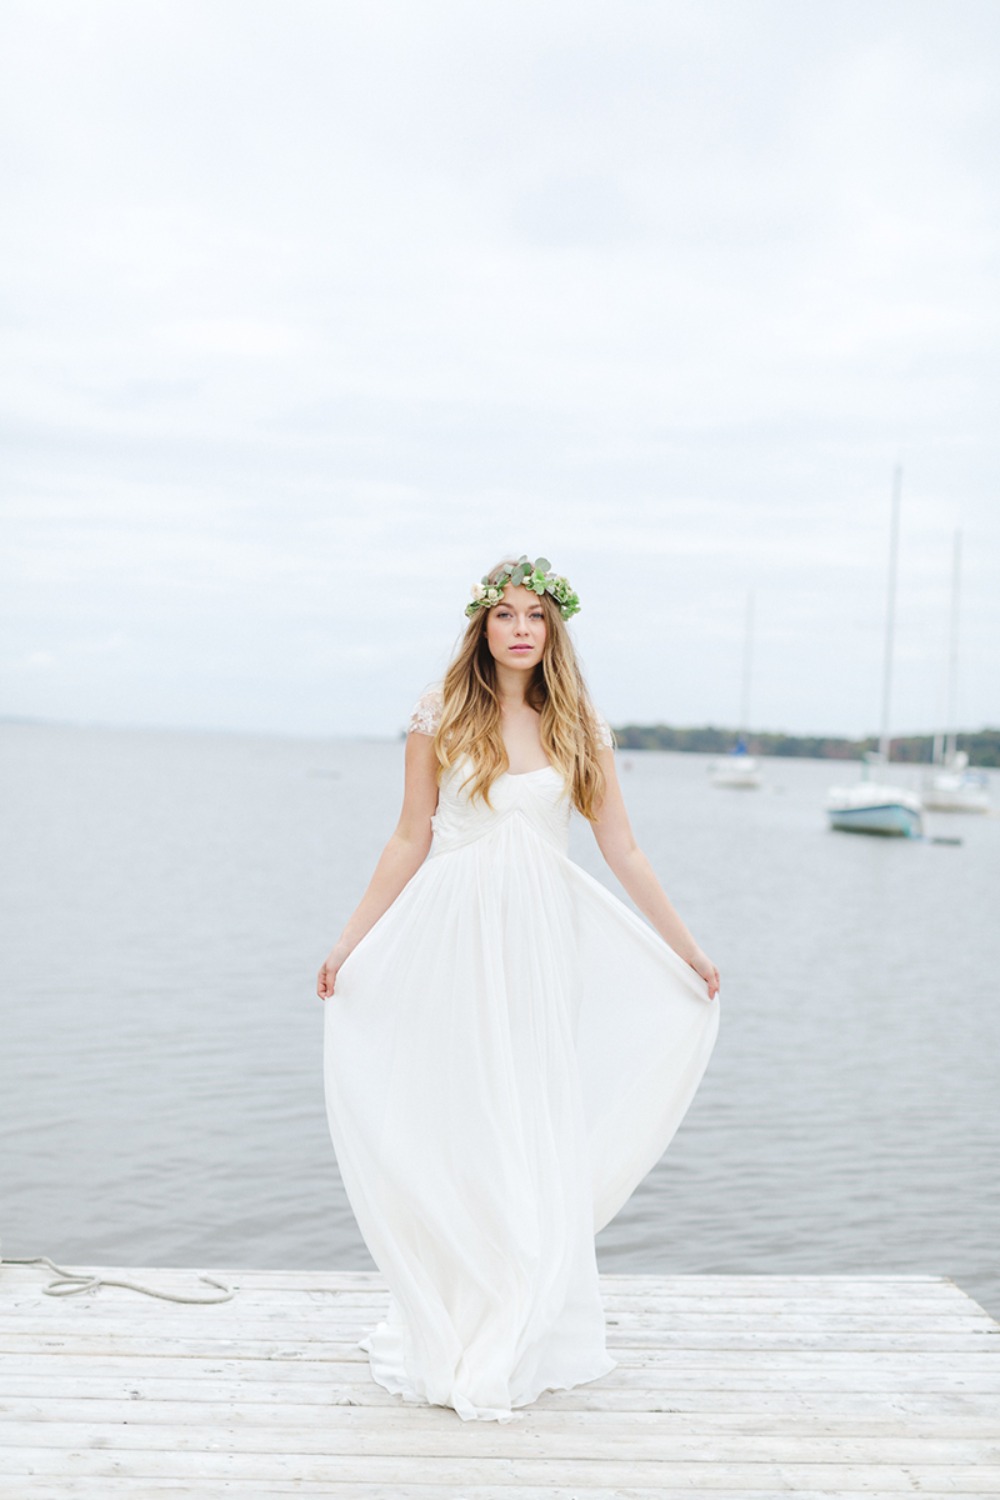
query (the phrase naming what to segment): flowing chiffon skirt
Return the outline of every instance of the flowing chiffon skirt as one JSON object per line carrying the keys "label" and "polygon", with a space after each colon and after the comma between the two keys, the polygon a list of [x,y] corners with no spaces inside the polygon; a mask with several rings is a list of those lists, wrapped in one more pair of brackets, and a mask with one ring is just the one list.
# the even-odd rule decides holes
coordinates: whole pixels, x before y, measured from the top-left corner
{"label": "flowing chiffon skirt", "polygon": [[555,768],[499,778],[491,790],[492,810],[468,802],[460,788],[461,767],[453,767],[443,781],[429,858],[344,962],[325,1010],[325,1092],[330,1130],[347,1194],[366,1243],[390,1290],[387,1313],[363,1341],[375,1380],[407,1401],[449,1405],[463,1418],[508,1421],[545,1391],[598,1379],[616,1366],[607,1351],[594,1240],[661,1155],[689,1106],[714,1047],[720,1012],[701,980],[647,924],[566,855],[570,805]]}

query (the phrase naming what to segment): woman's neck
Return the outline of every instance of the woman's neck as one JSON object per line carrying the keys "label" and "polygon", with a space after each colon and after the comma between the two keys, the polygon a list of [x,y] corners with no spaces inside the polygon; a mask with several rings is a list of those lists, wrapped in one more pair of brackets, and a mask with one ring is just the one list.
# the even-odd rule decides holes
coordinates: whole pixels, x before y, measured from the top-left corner
{"label": "woman's neck", "polygon": [[530,680],[528,674],[496,664],[496,688],[497,696],[502,708],[513,710],[523,707],[526,702],[526,693]]}

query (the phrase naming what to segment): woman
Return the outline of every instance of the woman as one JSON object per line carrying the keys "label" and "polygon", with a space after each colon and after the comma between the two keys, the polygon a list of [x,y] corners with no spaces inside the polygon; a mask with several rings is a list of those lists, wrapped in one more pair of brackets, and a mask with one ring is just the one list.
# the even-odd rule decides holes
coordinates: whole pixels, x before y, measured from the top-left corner
{"label": "woman", "polygon": [[[319,972],[317,991],[325,1007],[325,1086],[329,1125],[349,1201],[390,1293],[387,1315],[363,1342],[375,1380],[407,1401],[451,1406],[462,1418],[510,1421],[545,1389],[570,1388],[616,1367],[608,1353],[593,1240],[664,1151],[700,1082],[717,1034],[719,974],[676,913],[632,834],[615,771],[611,730],[590,702],[565,622],[580,608],[577,596],[544,558],[502,561],[473,588],[466,632],[441,688],[425,693],[413,710],[406,744],[403,810],[363,898]],[[603,856],[648,923],[567,857],[568,827],[573,808],[589,820]]]}

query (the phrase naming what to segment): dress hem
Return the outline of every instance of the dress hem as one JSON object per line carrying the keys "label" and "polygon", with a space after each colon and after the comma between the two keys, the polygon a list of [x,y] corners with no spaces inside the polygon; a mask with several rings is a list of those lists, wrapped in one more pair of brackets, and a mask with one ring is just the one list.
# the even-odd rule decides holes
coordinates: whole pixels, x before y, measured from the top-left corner
{"label": "dress hem", "polygon": [[544,1384],[531,1392],[512,1400],[509,1407],[478,1407],[459,1393],[454,1391],[450,1400],[432,1401],[416,1392],[411,1382],[395,1368],[376,1369],[371,1357],[371,1339],[376,1329],[372,1331],[358,1342],[358,1347],[369,1354],[369,1370],[372,1380],[390,1394],[400,1397],[407,1405],[426,1408],[435,1407],[453,1411],[464,1421],[478,1420],[505,1423],[519,1420],[527,1414],[526,1410],[548,1392],[568,1391],[602,1378],[618,1367],[619,1362],[608,1354],[592,1372],[570,1380]]}

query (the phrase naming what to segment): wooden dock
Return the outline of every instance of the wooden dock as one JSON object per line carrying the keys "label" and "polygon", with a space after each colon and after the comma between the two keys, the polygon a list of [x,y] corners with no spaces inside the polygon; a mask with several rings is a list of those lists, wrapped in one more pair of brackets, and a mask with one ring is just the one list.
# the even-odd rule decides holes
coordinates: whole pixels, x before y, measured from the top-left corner
{"label": "wooden dock", "polygon": [[[183,1495],[206,1499],[293,1495],[359,1500],[684,1500],[701,1491],[717,1500],[759,1500],[766,1496],[1000,1497],[1000,1325],[947,1278],[924,1276],[609,1275],[602,1278],[612,1351],[620,1366],[603,1380],[570,1392],[548,1394],[511,1424],[463,1423],[450,1409],[408,1407],[373,1383],[357,1339],[384,1309],[385,1291],[376,1275],[296,1272],[212,1271],[239,1289],[234,1301],[214,1306],[182,1306],[107,1287],[70,1298],[44,1296],[45,1269],[4,1264],[0,1266],[0,1495],[15,1500]],[[191,1271],[96,1268],[98,1273],[194,1294],[207,1292]]]}

